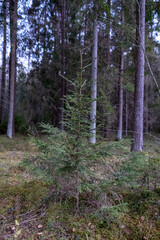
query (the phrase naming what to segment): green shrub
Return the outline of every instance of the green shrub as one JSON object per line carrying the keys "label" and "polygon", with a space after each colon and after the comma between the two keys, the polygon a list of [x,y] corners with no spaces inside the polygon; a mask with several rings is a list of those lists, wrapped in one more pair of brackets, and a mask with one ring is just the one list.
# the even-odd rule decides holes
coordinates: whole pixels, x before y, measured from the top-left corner
{"label": "green shrub", "polygon": [[119,218],[122,218],[124,215],[124,213],[128,212],[128,204],[126,203],[119,203],[119,204],[107,206],[108,205],[102,205],[98,210],[94,212],[93,216],[94,216],[100,220],[100,222],[101,226],[105,226],[105,224],[108,228],[110,225],[110,224]]}
{"label": "green shrub", "polygon": [[128,158],[127,160],[123,161],[123,162],[117,171],[115,175],[115,180],[116,184],[120,185],[126,188],[139,189],[137,188],[152,190],[156,190],[160,185],[160,158],[156,157],[157,158],[148,156],[145,152],[141,153],[137,152],[139,153],[131,153]]}

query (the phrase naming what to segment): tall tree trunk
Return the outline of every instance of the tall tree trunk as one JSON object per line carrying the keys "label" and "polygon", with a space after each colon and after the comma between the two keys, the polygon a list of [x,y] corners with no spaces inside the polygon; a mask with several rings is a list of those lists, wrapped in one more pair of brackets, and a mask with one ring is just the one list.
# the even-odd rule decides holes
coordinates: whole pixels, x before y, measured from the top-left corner
{"label": "tall tree trunk", "polygon": [[[118,132],[117,136],[118,140],[121,140],[122,139],[123,123],[123,78],[124,64],[124,60],[123,47],[121,47],[120,52],[120,59],[119,76],[119,119]],[[123,30],[124,22],[124,15],[123,4],[123,0],[122,0],[122,4],[121,21],[121,28],[122,26],[121,33],[121,41],[123,41],[124,33],[124,28]]]}
{"label": "tall tree trunk", "polygon": [[17,41],[17,8],[18,0],[10,0],[9,5],[10,3],[10,29],[11,47],[11,69],[10,82],[10,86],[9,105],[9,110],[8,121],[7,136],[12,139],[14,135],[14,117],[15,99],[15,94],[16,76],[16,51],[17,45],[16,47]]}
{"label": "tall tree trunk", "polygon": [[134,109],[134,115],[133,136],[133,141],[131,149],[131,151],[135,152],[136,151],[142,151],[143,149],[143,120],[144,90],[144,69],[145,61],[144,57],[145,45],[145,0],[137,0],[137,19],[136,40],[136,67],[135,88]]}
{"label": "tall tree trunk", "polygon": [[108,0],[108,10],[107,14],[108,12],[107,21],[106,27],[107,29],[106,44],[106,48],[107,56],[106,56],[107,70],[110,66],[110,26],[111,12],[110,13],[111,9],[110,11],[111,7],[111,0]]}
{"label": "tall tree trunk", "polygon": [[[110,32],[111,26],[110,22],[111,18],[111,0],[108,0],[107,3],[108,3],[107,20],[106,29],[107,33],[106,38],[106,61],[108,73],[107,74],[107,79],[110,79],[110,70],[109,72],[110,66]],[[111,116],[107,116],[106,119],[106,129],[104,129],[104,138],[108,138],[110,135],[110,130],[107,128],[110,128],[111,122]]]}
{"label": "tall tree trunk", "polygon": [[44,27],[43,32],[44,30],[43,37],[43,62],[45,66],[46,63],[46,35],[47,31],[46,27],[47,23],[47,9],[46,11],[47,4],[46,0],[45,0],[44,5],[45,3],[44,10],[44,18],[43,29]]}
{"label": "tall tree trunk", "polygon": [[3,5],[3,10],[4,22],[3,37],[4,37],[3,44],[3,57],[2,70],[2,74],[1,89],[1,93],[0,110],[0,122],[3,123],[4,121],[4,117],[5,101],[5,96],[6,80],[6,16],[7,18],[6,13],[6,0],[4,0]]}
{"label": "tall tree trunk", "polygon": [[[65,1],[67,0],[60,0],[62,1],[61,10],[61,74],[64,75],[65,65],[65,56],[64,52],[65,48],[65,41],[64,43],[65,37],[65,7],[66,3]],[[64,103],[65,87],[65,79],[61,77],[60,80],[61,81],[60,84],[61,93],[60,106],[60,118],[59,116],[60,129],[63,130],[64,128],[63,124],[64,116],[63,110],[64,108]]]}
{"label": "tall tree trunk", "polygon": [[90,135],[91,133],[90,139],[90,143],[96,143],[96,117],[97,99],[97,66],[98,48],[98,28],[97,19],[95,19],[94,22],[94,35],[93,42],[92,59],[92,67],[91,78],[92,82],[91,91],[91,96],[92,100],[91,107],[91,113],[90,118],[91,122],[91,126]]}
{"label": "tall tree trunk", "polygon": [[124,58],[123,51],[121,51],[120,62],[119,83],[119,119],[118,132],[117,136],[118,140],[121,140],[122,139],[123,123],[123,79],[124,63]]}

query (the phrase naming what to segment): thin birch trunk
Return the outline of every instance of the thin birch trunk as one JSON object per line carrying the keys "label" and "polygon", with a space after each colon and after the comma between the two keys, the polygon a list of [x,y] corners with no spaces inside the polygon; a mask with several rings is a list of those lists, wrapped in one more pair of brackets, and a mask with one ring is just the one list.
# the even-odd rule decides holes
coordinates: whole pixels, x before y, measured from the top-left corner
{"label": "thin birch trunk", "polygon": [[144,98],[144,70],[145,60],[144,56],[145,46],[145,0],[137,0],[137,19],[136,40],[136,66],[135,87],[134,108],[134,116],[133,137],[133,142],[131,147],[131,151],[135,152],[138,151],[142,151],[143,149],[143,118]]}
{"label": "thin birch trunk", "polygon": [[4,37],[3,44],[3,57],[2,70],[2,74],[1,89],[1,93],[0,110],[0,122],[3,123],[4,121],[4,117],[5,101],[5,96],[6,80],[6,16],[7,18],[6,11],[6,0],[4,0],[3,4],[3,8],[4,22],[3,37]]}
{"label": "thin birch trunk", "polygon": [[97,19],[95,19],[94,22],[94,35],[93,42],[92,59],[92,67],[91,78],[92,82],[91,89],[91,100],[92,98],[91,106],[91,110],[90,119],[91,123],[90,138],[89,142],[94,144],[95,142],[96,144],[96,118],[97,100],[97,66],[98,48],[98,28]]}

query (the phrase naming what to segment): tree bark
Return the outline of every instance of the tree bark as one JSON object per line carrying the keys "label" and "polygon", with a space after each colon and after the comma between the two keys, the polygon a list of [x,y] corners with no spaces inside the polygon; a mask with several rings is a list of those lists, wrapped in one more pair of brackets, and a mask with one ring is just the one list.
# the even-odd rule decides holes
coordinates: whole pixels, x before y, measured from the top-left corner
{"label": "tree bark", "polygon": [[108,0],[107,4],[108,2],[108,8],[109,8],[108,12],[107,23],[106,25],[107,29],[106,44],[106,48],[107,56],[106,56],[107,70],[110,66],[110,26],[111,12],[110,13],[111,5],[111,0]]}
{"label": "tree bark", "polygon": [[134,108],[134,115],[133,136],[133,142],[131,147],[131,151],[135,152],[138,151],[142,151],[143,149],[143,118],[144,98],[144,70],[145,60],[144,56],[145,46],[145,0],[137,0],[137,19],[136,40],[136,66],[135,87]]}
{"label": "tree bark", "polygon": [[7,136],[12,139],[14,135],[14,115],[15,101],[15,97],[16,79],[16,61],[17,35],[17,17],[18,19],[17,12],[17,8],[18,0],[10,0],[9,5],[10,3],[10,29],[11,47],[11,65],[10,86],[9,105],[8,125],[7,132]]}
{"label": "tree bark", "polygon": [[94,35],[93,42],[92,59],[92,67],[91,78],[92,82],[91,89],[91,100],[92,98],[91,106],[91,110],[90,119],[91,123],[90,138],[89,142],[94,144],[95,142],[96,144],[96,119],[97,101],[97,66],[98,48],[98,28],[97,19],[95,19],[94,22]]}
{"label": "tree bark", "polygon": [[[61,74],[64,75],[65,63],[65,56],[64,52],[65,48],[65,41],[64,43],[65,37],[65,6],[66,4],[65,0],[62,0],[61,13]],[[65,79],[61,77],[60,80],[61,81],[60,84],[61,94],[60,99],[61,97],[60,102],[60,115],[59,119],[60,129],[63,130],[64,130],[63,119],[64,121],[64,113],[63,111],[64,107],[64,103],[65,87]]]}
{"label": "tree bark", "polygon": [[[118,132],[117,136],[118,140],[121,140],[122,139],[123,123],[123,78],[124,64],[124,60],[123,47],[121,47],[120,52],[120,59],[119,76],[119,119]],[[122,26],[121,33],[121,41],[123,41],[124,33],[124,28],[123,30],[124,22],[124,15],[123,4],[123,0],[122,0],[122,4],[121,21],[121,28]]]}
{"label": "tree bark", "polygon": [[5,101],[5,96],[6,80],[6,16],[7,18],[6,9],[6,0],[4,0],[3,4],[3,8],[4,22],[3,37],[4,37],[3,44],[3,57],[2,70],[2,74],[1,89],[1,93],[0,110],[0,122],[3,123],[4,121],[4,117]]}
{"label": "tree bark", "polygon": [[[107,2],[108,6],[107,17],[106,32],[107,30],[106,39],[106,56],[107,72],[108,70],[107,75],[107,79],[110,79],[111,75],[110,77],[110,70],[109,72],[110,66],[110,35],[111,23],[110,25],[111,17],[111,0],[108,0]],[[110,130],[107,128],[110,128],[111,122],[110,124],[111,120],[111,116],[107,116],[106,119],[106,129],[104,129],[104,138],[108,138],[110,135]],[[111,102],[111,99],[110,100]]]}
{"label": "tree bark", "polygon": [[123,123],[123,79],[124,63],[124,58],[123,51],[121,51],[120,62],[119,83],[119,119],[118,132],[117,136],[118,140],[121,140],[122,139]]}

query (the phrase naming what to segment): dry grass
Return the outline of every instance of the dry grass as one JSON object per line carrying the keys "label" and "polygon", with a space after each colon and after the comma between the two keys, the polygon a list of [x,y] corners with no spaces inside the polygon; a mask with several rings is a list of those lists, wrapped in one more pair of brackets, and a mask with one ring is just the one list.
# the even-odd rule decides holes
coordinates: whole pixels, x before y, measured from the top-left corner
{"label": "dry grass", "polygon": [[[123,201],[127,203],[128,211],[119,215],[114,219],[110,211],[103,220],[103,222],[101,216],[90,215],[90,210],[95,202],[91,199],[91,195],[86,193],[83,195],[81,200],[84,205],[80,212],[75,212],[73,207],[74,199],[70,199],[61,203],[53,201],[50,188],[48,184],[32,175],[23,167],[19,165],[26,154],[34,155],[36,150],[32,145],[28,137],[20,136],[16,136],[13,141],[4,136],[0,136],[0,225],[0,240],[12,240],[16,239],[21,240],[72,240],[119,240],[160,240],[160,189],[153,193],[147,193],[131,191],[129,192],[122,188],[115,192],[115,188],[106,189],[103,196],[109,207],[114,203]],[[126,159],[129,154],[129,142],[123,142],[123,148],[117,147],[113,144],[110,149],[115,153],[107,157],[108,166],[106,171],[108,175],[115,172],[118,165]],[[155,155],[158,156],[158,152],[154,150],[159,148],[150,140],[149,145],[147,142],[146,149],[149,147],[150,155],[153,147]]]}

